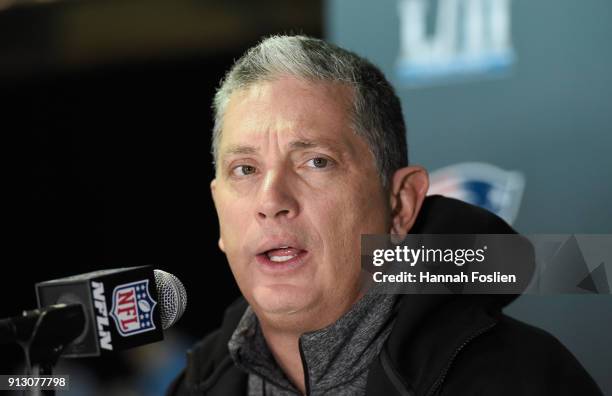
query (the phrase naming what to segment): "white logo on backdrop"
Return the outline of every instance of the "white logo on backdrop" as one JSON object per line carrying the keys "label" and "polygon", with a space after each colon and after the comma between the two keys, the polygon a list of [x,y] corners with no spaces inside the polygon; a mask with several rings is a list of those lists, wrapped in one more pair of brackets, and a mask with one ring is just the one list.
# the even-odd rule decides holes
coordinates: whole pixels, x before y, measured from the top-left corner
{"label": "white logo on backdrop", "polygon": [[525,186],[525,175],[517,171],[509,171],[487,163],[470,162],[451,165],[434,171],[430,173],[430,187],[428,191],[428,196],[437,194],[458,199],[479,206],[496,214],[512,225],[517,216],[521,203]]}
{"label": "white logo on backdrop", "polygon": [[458,77],[489,75],[507,71],[515,60],[511,37],[511,13],[510,0],[399,0],[398,6],[400,26],[400,43],[397,70],[400,81],[409,85],[417,85],[434,83]]}

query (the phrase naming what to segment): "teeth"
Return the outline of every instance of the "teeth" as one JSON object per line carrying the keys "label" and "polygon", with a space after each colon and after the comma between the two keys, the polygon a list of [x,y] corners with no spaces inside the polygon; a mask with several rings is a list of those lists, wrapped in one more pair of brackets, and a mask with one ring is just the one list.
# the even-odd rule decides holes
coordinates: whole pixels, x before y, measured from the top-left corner
{"label": "teeth", "polygon": [[271,256],[269,257],[271,261],[278,262],[282,262],[287,261],[297,256],[298,255],[292,255],[290,256]]}

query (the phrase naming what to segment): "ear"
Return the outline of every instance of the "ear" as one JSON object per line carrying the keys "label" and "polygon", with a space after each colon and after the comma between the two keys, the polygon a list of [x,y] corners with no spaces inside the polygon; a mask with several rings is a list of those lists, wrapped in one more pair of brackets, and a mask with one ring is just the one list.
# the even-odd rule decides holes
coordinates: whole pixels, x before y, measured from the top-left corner
{"label": "ear", "polygon": [[[215,207],[216,208],[217,208],[216,189],[216,179],[213,179],[210,184],[211,193]],[[218,242],[219,249],[225,253],[225,250],[223,241],[221,236],[221,232],[220,231],[220,236]],[[218,209],[217,212],[218,214]]]}
{"label": "ear", "polygon": [[392,224],[389,233],[402,236],[407,234],[414,224],[422,205],[429,187],[429,180],[427,172],[423,167],[414,165],[402,168],[396,171],[393,177],[390,196],[392,213]]}

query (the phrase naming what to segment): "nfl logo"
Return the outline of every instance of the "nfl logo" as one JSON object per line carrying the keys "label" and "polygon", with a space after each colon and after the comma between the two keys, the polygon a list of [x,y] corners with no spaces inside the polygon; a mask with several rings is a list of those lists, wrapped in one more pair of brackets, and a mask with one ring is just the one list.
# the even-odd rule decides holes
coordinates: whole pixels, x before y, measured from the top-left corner
{"label": "nfl logo", "polygon": [[111,315],[115,322],[118,332],[123,336],[128,336],[154,330],[155,326],[152,316],[156,303],[152,298],[149,292],[149,279],[116,286],[113,292]]}

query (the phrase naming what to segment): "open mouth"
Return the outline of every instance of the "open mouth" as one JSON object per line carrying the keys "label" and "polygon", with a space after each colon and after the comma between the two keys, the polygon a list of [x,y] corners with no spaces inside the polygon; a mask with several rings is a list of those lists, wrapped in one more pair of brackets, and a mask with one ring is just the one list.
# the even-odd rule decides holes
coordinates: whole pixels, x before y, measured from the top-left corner
{"label": "open mouth", "polygon": [[272,271],[287,271],[299,267],[303,262],[308,252],[306,250],[288,245],[283,245],[262,251],[262,253],[256,255],[257,261],[264,269]]}
{"label": "open mouth", "polygon": [[272,261],[281,263],[288,261],[298,256],[303,250],[298,249],[288,246],[283,246],[278,248],[269,250],[263,253]]}

